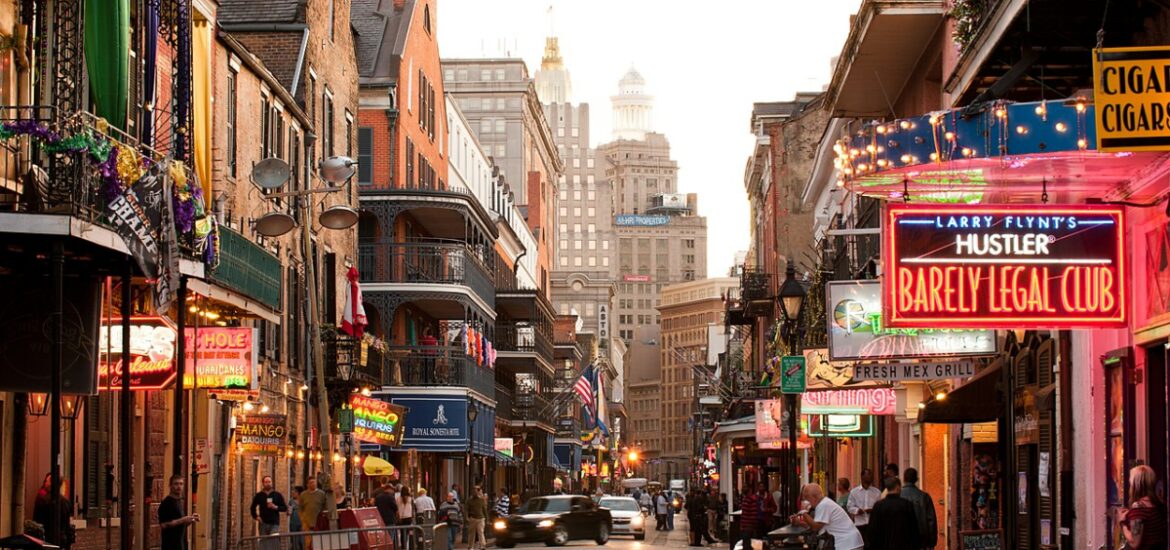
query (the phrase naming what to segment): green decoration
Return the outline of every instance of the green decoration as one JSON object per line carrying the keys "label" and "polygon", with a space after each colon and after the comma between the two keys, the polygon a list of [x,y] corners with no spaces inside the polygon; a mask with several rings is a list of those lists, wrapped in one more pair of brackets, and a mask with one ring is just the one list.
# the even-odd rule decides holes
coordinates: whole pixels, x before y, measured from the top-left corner
{"label": "green decoration", "polygon": [[92,94],[96,104],[96,114],[121,130],[126,130],[129,80],[130,14],[129,0],[89,0],[84,3],[84,39],[86,66]]}

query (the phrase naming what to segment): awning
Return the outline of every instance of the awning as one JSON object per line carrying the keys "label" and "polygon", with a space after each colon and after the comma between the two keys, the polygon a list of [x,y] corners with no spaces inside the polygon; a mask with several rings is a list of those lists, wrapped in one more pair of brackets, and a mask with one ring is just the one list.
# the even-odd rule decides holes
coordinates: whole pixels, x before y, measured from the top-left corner
{"label": "awning", "polygon": [[554,443],[554,459],[558,468],[566,470],[572,471],[573,459],[573,449],[571,445],[566,443]]}
{"label": "awning", "polygon": [[1003,361],[997,359],[987,368],[977,374],[960,387],[950,392],[945,399],[931,401],[919,412],[918,419],[920,423],[954,424],[984,422],[998,420],[1003,412],[1003,404],[999,389]]}
{"label": "awning", "polygon": [[755,415],[753,414],[740,418],[717,423],[712,437],[716,439],[723,437],[741,437],[754,436],[755,432]]}
{"label": "awning", "polygon": [[514,457],[506,454],[500,451],[495,451],[495,456],[497,465],[504,465],[513,464],[515,461]]}

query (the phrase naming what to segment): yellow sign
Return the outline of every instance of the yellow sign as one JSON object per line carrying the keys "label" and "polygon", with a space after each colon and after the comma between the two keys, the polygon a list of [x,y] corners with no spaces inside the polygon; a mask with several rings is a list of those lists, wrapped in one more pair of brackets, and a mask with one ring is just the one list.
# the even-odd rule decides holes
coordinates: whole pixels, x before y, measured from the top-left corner
{"label": "yellow sign", "polygon": [[1094,51],[1094,82],[1097,149],[1102,152],[1125,151],[1170,151],[1170,46],[1156,47],[1107,48]]}

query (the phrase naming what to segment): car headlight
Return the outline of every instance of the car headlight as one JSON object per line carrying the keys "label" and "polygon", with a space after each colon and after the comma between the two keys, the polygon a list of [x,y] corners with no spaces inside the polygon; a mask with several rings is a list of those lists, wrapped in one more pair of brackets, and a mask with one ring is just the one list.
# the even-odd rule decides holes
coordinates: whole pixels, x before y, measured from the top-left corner
{"label": "car headlight", "polygon": [[547,520],[542,520],[536,525],[540,528],[546,528],[551,527],[553,526],[555,522],[554,521],[550,519],[545,519]]}
{"label": "car headlight", "polygon": [[640,516],[636,516],[631,519],[631,527],[639,528],[643,526],[644,519]]}
{"label": "car headlight", "polygon": [[494,530],[507,530],[507,522],[503,520],[498,520],[493,523]]}

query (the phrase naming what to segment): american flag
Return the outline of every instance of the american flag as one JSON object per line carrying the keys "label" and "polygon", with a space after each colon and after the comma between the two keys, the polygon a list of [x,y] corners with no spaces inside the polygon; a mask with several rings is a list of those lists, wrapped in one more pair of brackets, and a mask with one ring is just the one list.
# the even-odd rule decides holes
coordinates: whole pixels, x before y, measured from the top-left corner
{"label": "american flag", "polygon": [[578,378],[573,388],[575,392],[582,402],[588,412],[592,416],[595,409],[595,403],[592,380],[593,372],[593,365],[588,365]]}

